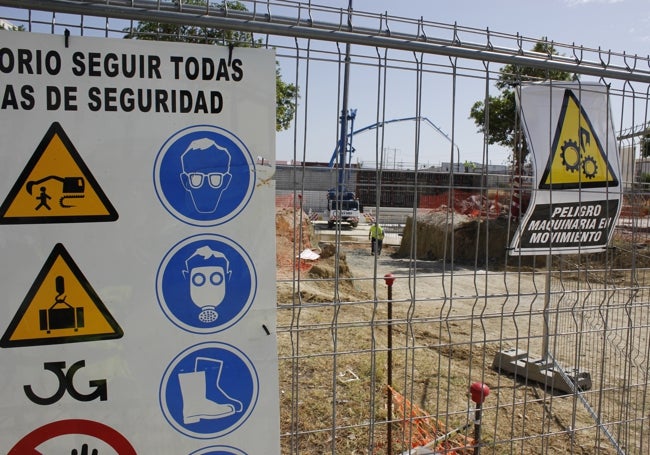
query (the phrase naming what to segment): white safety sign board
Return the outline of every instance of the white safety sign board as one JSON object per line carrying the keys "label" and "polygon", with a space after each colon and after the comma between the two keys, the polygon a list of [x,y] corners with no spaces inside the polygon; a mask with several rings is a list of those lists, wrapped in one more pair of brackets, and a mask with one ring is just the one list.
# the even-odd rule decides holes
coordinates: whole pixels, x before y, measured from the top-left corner
{"label": "white safety sign board", "polygon": [[619,156],[606,86],[596,84],[552,82],[522,86],[517,99],[527,144],[532,157],[534,172],[530,203],[512,240],[510,254],[516,255],[591,253],[603,251],[611,238],[622,206],[622,190]]}
{"label": "white safety sign board", "polygon": [[0,250],[3,297],[0,321],[0,452],[13,455],[62,453],[247,455],[280,453],[276,324],[274,187],[275,139],[275,57],[272,50],[119,39],[56,36],[0,31]]}

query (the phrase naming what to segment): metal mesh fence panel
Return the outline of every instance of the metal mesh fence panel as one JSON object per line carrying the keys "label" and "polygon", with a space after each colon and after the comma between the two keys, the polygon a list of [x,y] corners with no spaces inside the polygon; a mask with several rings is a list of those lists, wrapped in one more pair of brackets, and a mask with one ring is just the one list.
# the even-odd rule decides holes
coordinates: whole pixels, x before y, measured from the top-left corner
{"label": "metal mesh fence panel", "polygon": [[[645,172],[637,158],[641,135],[646,128],[650,75],[648,59],[556,42],[554,57],[530,51],[539,40],[459,26],[288,1],[244,1],[245,12],[217,5],[165,1],[0,1],[4,21],[32,32],[123,38],[145,20],[159,24],[145,39],[190,40],[181,25],[247,32],[234,38],[227,32],[202,39],[206,43],[273,47],[284,80],[299,87],[296,114],[288,128],[278,134],[274,182],[276,186],[277,300],[282,453],[442,453],[527,454],[556,453],[643,454],[648,452],[648,365],[650,354],[647,242],[647,192],[641,181]],[[513,197],[524,199],[533,191],[528,167],[520,174],[501,147],[489,143],[489,123],[480,134],[468,115],[474,103],[499,94],[494,84],[504,65],[540,70],[540,82],[553,71],[567,71],[584,81],[608,85],[622,162],[623,211],[608,250],[597,254],[509,256],[508,246],[519,221],[512,216]],[[330,221],[338,211],[329,209],[328,192],[343,180],[361,206],[356,227]],[[368,230],[377,221],[386,228],[381,254],[372,254]],[[340,154],[341,125],[354,110],[357,126],[349,125],[354,142]],[[491,391],[479,408],[470,391],[474,383],[488,385]],[[466,160],[464,147],[478,148],[480,159]],[[481,434],[475,433],[479,413]]]}

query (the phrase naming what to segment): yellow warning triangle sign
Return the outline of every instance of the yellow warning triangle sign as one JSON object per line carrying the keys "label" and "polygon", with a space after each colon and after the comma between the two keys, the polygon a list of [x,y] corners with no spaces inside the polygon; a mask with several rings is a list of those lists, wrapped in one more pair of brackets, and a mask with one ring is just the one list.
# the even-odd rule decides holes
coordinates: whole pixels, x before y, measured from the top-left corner
{"label": "yellow warning triangle sign", "polygon": [[0,224],[21,224],[110,221],[117,220],[118,214],[106,196],[59,123],[55,122],[50,127],[0,208]]}
{"label": "yellow warning triangle sign", "polygon": [[572,90],[566,89],[553,143],[547,165],[540,181],[539,189],[574,189],[585,188],[614,187],[618,186],[618,179],[614,172],[599,138],[595,132],[589,117]]}
{"label": "yellow warning triangle sign", "polygon": [[6,348],[24,346],[46,345],[121,338],[123,332],[75,263],[63,245],[59,243],[54,248],[29,291],[23,302],[0,341],[0,347]]}

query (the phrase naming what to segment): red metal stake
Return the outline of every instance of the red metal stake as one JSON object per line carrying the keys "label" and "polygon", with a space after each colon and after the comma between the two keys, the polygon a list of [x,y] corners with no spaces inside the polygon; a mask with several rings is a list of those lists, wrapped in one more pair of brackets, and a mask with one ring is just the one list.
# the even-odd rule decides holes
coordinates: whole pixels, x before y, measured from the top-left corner
{"label": "red metal stake", "polygon": [[475,382],[470,387],[471,400],[476,403],[475,414],[475,429],[474,436],[476,443],[474,450],[474,455],[479,455],[480,453],[481,424],[482,404],[486,397],[489,395],[490,391],[489,387],[483,383]]}

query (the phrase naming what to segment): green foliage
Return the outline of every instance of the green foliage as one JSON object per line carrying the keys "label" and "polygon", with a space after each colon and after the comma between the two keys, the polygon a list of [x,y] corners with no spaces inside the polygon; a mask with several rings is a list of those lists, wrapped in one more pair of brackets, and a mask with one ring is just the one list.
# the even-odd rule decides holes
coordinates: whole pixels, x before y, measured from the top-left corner
{"label": "green foliage", "polygon": [[639,177],[638,182],[639,180],[639,183],[647,184],[650,183],[650,173],[642,173]]}
{"label": "green foliage", "polygon": [[[217,29],[209,27],[201,27],[188,25],[169,24],[145,21],[137,23],[134,28],[127,28],[123,30],[126,34],[125,38],[132,39],[209,44],[234,45],[240,47],[256,47],[262,43],[253,41],[252,33]],[[224,1],[220,5],[210,6],[214,9],[224,9],[240,11],[246,11],[246,7],[238,1]],[[206,6],[205,0],[183,0],[183,5]]]}
{"label": "green foliage", "polygon": [[[565,81],[571,80],[576,78],[572,74],[564,71],[543,69],[534,67],[522,66],[517,66],[509,64],[500,69],[500,75],[496,83],[498,90],[510,90],[523,82],[531,82],[548,80]],[[537,42],[531,51],[547,56],[558,55],[553,45],[546,40],[546,38],[542,38],[542,40]]]}
{"label": "green foliage", "polygon": [[[124,29],[126,39],[133,39],[178,42],[224,45],[239,47],[258,47],[262,45],[261,40],[255,40],[251,32],[245,32],[187,25],[169,24],[154,22],[144,21],[138,23],[132,28]],[[291,83],[283,82],[281,75],[280,68],[276,65],[276,130],[281,131],[289,128],[296,112],[296,101],[298,97],[298,87]],[[210,7],[214,9],[220,8],[238,11],[247,11],[246,6],[238,1],[224,0],[219,4]],[[206,0],[184,0],[182,5],[206,6]]]}
{"label": "green foliage", "polygon": [[640,145],[641,157],[646,158],[650,157],[650,129],[645,131],[640,140]]}
{"label": "green foliage", "polygon": [[[567,81],[575,78],[575,76],[563,71],[542,69],[540,68],[507,64],[499,70],[499,77],[495,85],[502,93],[497,96],[489,96],[487,100],[475,102],[470,111],[470,117],[478,127],[479,132],[486,133],[488,144],[500,144],[513,150],[512,161],[515,166],[519,167],[523,165],[528,154],[528,150],[522,138],[521,131],[517,130],[515,92],[517,86],[524,82],[551,80]],[[532,51],[548,55],[558,55],[552,44],[544,38],[535,44]],[[488,113],[486,118],[486,109]]]}
{"label": "green foliage", "polygon": [[298,96],[298,89],[296,85],[289,83],[285,83],[282,79],[279,64],[276,64],[276,131],[282,131],[288,129],[295,115],[296,109],[296,100]]}
{"label": "green foliage", "polygon": [[485,101],[479,101],[475,102],[470,111],[470,116],[475,122],[479,126],[479,130],[484,133],[488,133],[488,140],[490,144],[499,144],[513,148],[515,139],[515,133],[514,129],[516,112],[515,94],[513,90],[503,90],[501,96],[490,96],[488,99],[488,117],[486,122]]}
{"label": "green foliage", "polygon": [[11,25],[0,22],[0,30],[17,31],[25,31],[25,27],[23,25],[17,26],[11,26]]}

